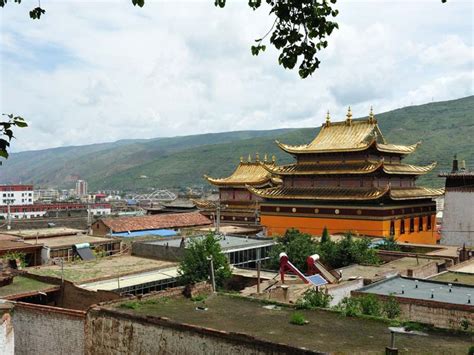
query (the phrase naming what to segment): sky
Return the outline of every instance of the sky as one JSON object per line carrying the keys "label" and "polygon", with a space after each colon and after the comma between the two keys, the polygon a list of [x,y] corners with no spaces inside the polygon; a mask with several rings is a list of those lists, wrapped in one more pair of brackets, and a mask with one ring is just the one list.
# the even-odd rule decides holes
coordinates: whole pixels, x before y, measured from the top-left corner
{"label": "sky", "polygon": [[273,21],[266,5],[253,12],[244,0],[228,0],[225,9],[215,8],[214,0],[174,1],[147,1],[144,8],[133,7],[130,0],[91,1],[77,0],[60,1],[42,0],[46,13],[39,21],[30,19],[28,13],[34,2],[24,0],[19,6],[11,0],[0,12],[0,111],[24,116],[31,126],[17,131],[12,151],[33,150],[61,146],[108,142],[130,138],[148,138],[228,131],[320,126],[328,109],[333,120],[342,120],[350,104],[354,117],[367,116],[371,105],[376,113],[411,105],[459,98],[474,94],[474,4],[465,0],[449,0],[445,5],[439,0],[399,0],[339,1],[339,27],[328,40],[330,46],[320,53],[321,66],[310,79],[300,79],[296,70],[291,71],[277,65],[278,52],[267,43],[267,51],[257,57],[251,55],[250,46],[269,29]]}

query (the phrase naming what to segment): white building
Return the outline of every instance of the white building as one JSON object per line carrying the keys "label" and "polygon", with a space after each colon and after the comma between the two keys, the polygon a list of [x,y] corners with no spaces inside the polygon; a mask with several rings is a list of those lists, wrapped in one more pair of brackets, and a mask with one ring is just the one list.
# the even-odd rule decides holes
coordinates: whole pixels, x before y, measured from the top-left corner
{"label": "white building", "polygon": [[33,185],[0,185],[0,206],[13,205],[32,205],[34,196],[33,195]]}
{"label": "white building", "polygon": [[34,201],[48,202],[59,201],[59,191],[56,189],[48,188],[50,189],[35,189],[34,192]]}
{"label": "white building", "polygon": [[88,185],[86,181],[84,180],[77,180],[76,183],[76,194],[79,198],[80,197],[87,195],[88,191]]}

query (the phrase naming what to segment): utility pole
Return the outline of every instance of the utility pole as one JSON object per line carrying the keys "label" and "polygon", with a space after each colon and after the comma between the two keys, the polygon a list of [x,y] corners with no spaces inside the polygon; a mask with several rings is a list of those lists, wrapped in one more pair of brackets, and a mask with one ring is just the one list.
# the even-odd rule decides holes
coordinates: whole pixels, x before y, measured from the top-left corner
{"label": "utility pole", "polygon": [[92,233],[91,218],[90,203],[88,200],[87,205],[87,221],[88,231],[88,235],[91,235]]}
{"label": "utility pole", "polygon": [[11,218],[10,205],[10,201],[8,201],[7,204],[7,230],[11,230]]}
{"label": "utility pole", "polygon": [[216,215],[217,213],[216,220],[216,231],[215,231],[217,235],[220,234],[220,227],[221,211],[221,207],[220,202],[219,202],[216,209]]}
{"label": "utility pole", "polygon": [[261,275],[261,263],[260,258],[257,262],[257,294],[260,294],[261,289],[260,291]]}
{"label": "utility pole", "polygon": [[213,259],[212,255],[207,257],[207,260],[210,261],[210,271],[211,277],[212,289],[215,294],[216,291],[216,287],[214,271]]}

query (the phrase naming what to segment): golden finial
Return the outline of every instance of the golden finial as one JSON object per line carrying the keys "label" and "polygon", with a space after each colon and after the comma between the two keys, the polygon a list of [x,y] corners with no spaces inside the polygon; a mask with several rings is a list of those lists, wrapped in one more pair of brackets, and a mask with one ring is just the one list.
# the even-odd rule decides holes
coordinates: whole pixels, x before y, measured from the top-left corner
{"label": "golden finial", "polygon": [[267,162],[268,158],[267,153],[265,153],[264,156],[264,162]]}
{"label": "golden finial", "polygon": [[326,126],[328,127],[330,124],[330,113],[328,109],[326,117]]}
{"label": "golden finial", "polygon": [[248,157],[248,162],[249,162],[253,161],[251,159],[251,154],[249,154]]}
{"label": "golden finial", "polygon": [[346,117],[346,122],[349,124],[353,123],[352,122],[352,113],[351,108],[349,105],[348,110]]}
{"label": "golden finial", "polygon": [[376,120],[373,112],[373,108],[371,105],[370,109],[369,118],[369,123],[376,123]]}
{"label": "golden finial", "polygon": [[463,160],[461,161],[460,170],[466,170],[466,164],[465,160]]}
{"label": "golden finial", "polygon": [[259,154],[257,151],[255,157],[256,155],[256,162],[259,162],[260,158],[259,159]]}
{"label": "golden finial", "polygon": [[276,156],[274,155],[272,155],[272,162],[275,163],[276,161]]}
{"label": "golden finial", "polygon": [[242,155],[240,158],[240,159],[241,164],[244,160],[244,158]]}

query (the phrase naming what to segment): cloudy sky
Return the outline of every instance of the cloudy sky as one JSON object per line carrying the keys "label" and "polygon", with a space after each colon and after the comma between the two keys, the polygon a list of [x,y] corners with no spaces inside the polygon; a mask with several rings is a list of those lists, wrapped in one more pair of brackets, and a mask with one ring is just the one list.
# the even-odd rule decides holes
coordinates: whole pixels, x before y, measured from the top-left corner
{"label": "cloudy sky", "polygon": [[330,110],[334,118],[342,118],[350,104],[356,117],[366,115],[371,104],[377,113],[408,105],[465,97],[474,93],[473,4],[467,0],[450,0],[444,5],[440,0],[338,1],[340,29],[329,38],[329,46],[321,55],[321,68],[309,79],[301,80],[296,71],[285,70],[277,64],[277,51],[269,50],[259,57],[251,57],[250,48],[254,40],[266,32],[273,21],[265,6],[254,13],[244,0],[229,0],[225,9],[214,8],[214,0],[178,1],[148,1],[143,9],[133,7],[130,0],[92,1],[65,1],[43,0],[41,5],[48,11],[40,21],[29,20],[28,13],[34,2],[24,1],[19,6],[11,1],[0,12],[0,112],[21,114],[30,122],[30,128],[19,131],[13,146],[14,151],[112,141],[125,138],[148,138],[235,130],[317,126],[323,121],[326,110]]}

